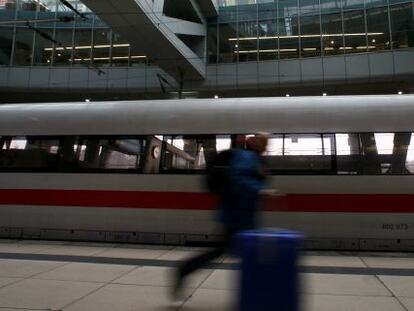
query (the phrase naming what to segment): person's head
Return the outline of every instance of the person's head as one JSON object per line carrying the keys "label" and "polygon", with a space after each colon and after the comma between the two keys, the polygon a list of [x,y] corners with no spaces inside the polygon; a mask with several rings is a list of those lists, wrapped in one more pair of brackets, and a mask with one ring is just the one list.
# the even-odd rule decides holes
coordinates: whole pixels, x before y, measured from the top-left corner
{"label": "person's head", "polygon": [[247,149],[257,152],[258,154],[262,154],[266,149],[268,143],[269,135],[266,133],[259,133],[254,136],[248,137],[246,144],[247,145]]}

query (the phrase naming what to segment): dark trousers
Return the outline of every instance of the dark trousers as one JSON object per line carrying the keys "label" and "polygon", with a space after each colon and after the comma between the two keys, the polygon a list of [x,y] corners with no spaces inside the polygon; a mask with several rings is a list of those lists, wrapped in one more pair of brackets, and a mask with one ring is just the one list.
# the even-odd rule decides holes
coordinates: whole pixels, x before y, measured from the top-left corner
{"label": "dark trousers", "polygon": [[230,250],[232,246],[233,239],[238,230],[227,229],[224,233],[223,239],[217,247],[209,249],[208,251],[198,254],[195,256],[190,258],[182,263],[182,264],[178,269],[179,277],[182,279],[186,277],[189,274],[193,272],[198,269],[205,267],[210,261],[219,257]]}

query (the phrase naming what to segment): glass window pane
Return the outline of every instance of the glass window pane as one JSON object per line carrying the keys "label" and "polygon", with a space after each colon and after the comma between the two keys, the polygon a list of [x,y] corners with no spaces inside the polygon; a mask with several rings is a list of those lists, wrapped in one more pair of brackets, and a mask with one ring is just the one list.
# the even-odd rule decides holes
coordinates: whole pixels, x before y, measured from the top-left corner
{"label": "glass window pane", "polygon": [[[34,65],[50,65],[52,61],[52,50],[53,41],[55,38],[54,28],[55,22],[43,22],[35,24],[35,26],[38,30],[42,32],[42,36],[36,32],[35,38],[34,61]],[[37,19],[48,20],[52,20],[56,19],[56,2],[49,1],[38,5],[41,10],[38,14]],[[49,38],[45,38],[44,34]]]}
{"label": "glass window pane", "polygon": [[112,37],[113,42],[112,51],[112,66],[128,66],[129,62],[130,45],[117,34],[113,32]]}
{"label": "glass window pane", "polygon": [[81,144],[76,146],[77,150],[76,152],[80,167],[86,169],[109,169],[122,170],[131,169],[135,170],[141,168],[143,164],[146,144],[146,139],[138,139],[131,137],[110,137],[106,138],[94,137],[89,137],[87,138],[83,138]]}
{"label": "glass window pane", "polygon": [[258,9],[259,22],[258,23],[258,35],[259,39],[258,42],[259,56],[259,60],[274,60],[278,59],[278,34],[276,14],[277,10],[277,3],[274,1],[269,2],[271,3],[259,4]]}
{"label": "glass window pane", "polygon": [[300,0],[300,22],[301,44],[301,56],[306,57],[321,56],[321,38],[319,4],[319,0]]}
{"label": "glass window pane", "polygon": [[267,149],[264,155],[269,156],[279,156],[283,155],[283,135],[272,135],[269,139]]}
{"label": "glass window pane", "polygon": [[238,27],[238,35],[239,39],[238,46],[238,57],[240,62],[251,61],[257,61],[258,53],[258,34],[257,11],[257,5],[255,4],[253,5],[242,5],[238,7],[238,16],[239,20]]}
{"label": "glass window pane", "polygon": [[42,12],[56,12],[57,10],[57,4],[56,0],[38,0],[39,6],[39,11]]}
{"label": "glass window pane", "polygon": [[270,138],[267,151],[264,155],[267,164],[273,172],[298,173],[305,174],[326,173],[333,174],[333,163],[335,152],[333,143],[334,139],[333,135],[303,134],[293,135],[289,134],[284,136],[280,135],[275,135]]}
{"label": "glass window pane", "polygon": [[407,149],[406,165],[405,166],[409,173],[414,174],[414,134],[411,134],[411,136],[409,144],[406,145]]}
{"label": "glass window pane", "polygon": [[[71,66],[72,62],[73,45],[73,41],[74,21],[66,23],[60,22],[56,22],[55,40],[59,43],[53,46],[55,47],[54,55],[53,64],[56,66]],[[74,17],[73,13],[67,10],[68,9],[60,4],[59,3],[58,8],[57,18],[65,16]],[[49,46],[52,47],[52,45]]]}
{"label": "glass window pane", "polygon": [[[19,6],[18,10],[21,11],[26,11],[28,15],[25,16],[27,17],[32,15],[28,12],[36,12],[37,10],[37,1],[33,0],[19,0]],[[36,16],[33,13],[32,17]],[[25,18],[28,19],[34,19],[32,18]]]}
{"label": "glass window pane", "polygon": [[91,58],[92,46],[91,47],[92,41],[92,36],[93,14],[85,14],[87,18],[86,20],[77,19],[75,23],[74,46],[73,54],[74,60],[74,65],[81,66],[88,66],[92,62]]}
{"label": "glass window pane", "polygon": [[99,18],[95,16],[93,36],[93,51],[92,49],[93,57],[93,63],[98,64],[96,65],[109,64],[110,62],[110,53],[111,35],[112,35],[111,31]]}
{"label": "glass window pane", "polygon": [[0,27],[0,65],[4,65],[6,66],[10,64],[12,47],[13,39],[13,35],[14,27]]}
{"label": "glass window pane", "polygon": [[299,14],[298,1],[296,0],[284,0],[278,2],[278,18],[282,18],[293,17],[297,18]]}
{"label": "glass window pane", "polygon": [[371,8],[367,9],[366,13],[367,15],[368,41],[368,50],[381,50],[390,49],[389,25],[388,18],[388,8],[386,5],[385,7]]}
{"label": "glass window pane", "polygon": [[217,62],[217,34],[218,28],[217,23],[217,19],[214,19],[210,21],[209,22],[207,30],[208,32],[207,38],[208,42],[207,43],[207,51],[208,63],[212,64],[216,64]]}
{"label": "glass window pane", "polygon": [[284,150],[285,155],[318,155],[322,154],[322,140],[320,136],[316,135],[286,135],[284,141],[285,145]]}
{"label": "glass window pane", "polygon": [[336,134],[335,137],[336,144],[337,164],[337,170],[338,174],[357,174],[361,171],[360,164],[360,142],[358,134]]}
{"label": "glass window pane", "polygon": [[30,66],[32,59],[32,51],[34,35],[34,32],[26,27],[27,26],[18,25],[16,28],[15,44],[13,60],[13,65],[18,66]]}
{"label": "glass window pane", "polygon": [[220,8],[218,18],[219,26],[219,62],[224,63],[234,62],[237,61],[238,38],[237,37],[237,8],[234,4],[226,6]]}
{"label": "glass window pane", "polygon": [[[4,25],[0,26],[0,65],[10,65],[11,55],[12,49],[14,28],[14,24],[12,23],[9,25]],[[13,21],[16,16],[16,0],[10,0],[3,3],[2,5],[0,1],[0,21]]]}
{"label": "glass window pane", "polygon": [[[408,174],[412,173],[411,166],[412,165],[411,160],[410,148],[412,140],[412,133],[397,133],[393,134],[392,133],[388,134],[382,134],[382,137],[380,138],[376,136],[377,145],[379,150],[377,151],[385,155],[381,155],[382,161],[388,164],[387,171],[383,169],[383,173],[394,174]],[[381,147],[386,149],[387,153],[379,151]],[[383,144],[388,144],[385,146],[380,146],[381,142]],[[385,163],[381,163],[383,168]],[[391,149],[391,152],[388,150]]]}
{"label": "glass window pane", "polygon": [[345,53],[358,53],[362,52],[367,51],[366,33],[365,26],[364,10],[355,10],[351,11],[347,11],[343,13],[344,17],[345,45],[343,48],[345,51]]}
{"label": "glass window pane", "polygon": [[211,136],[207,135],[205,136],[182,136],[166,137],[165,139],[166,143],[163,156],[163,161],[162,166],[165,171],[193,171],[195,172],[204,170],[208,162],[220,151],[229,149],[231,145],[231,138],[228,136]]}
{"label": "glass window pane", "polygon": [[393,40],[392,45],[394,49],[405,48],[410,47],[414,47],[414,10],[413,5],[410,1],[410,3],[399,4],[390,6],[391,23],[392,39]]}
{"label": "glass window pane", "polygon": [[233,23],[224,23],[219,25],[219,62],[222,63],[236,62],[237,60],[238,45],[237,30],[237,24]]}
{"label": "glass window pane", "polygon": [[278,1],[278,19],[279,41],[279,48],[280,58],[299,58],[299,11],[298,4],[297,0],[288,0],[284,1]]}
{"label": "glass window pane", "polygon": [[342,13],[326,13],[321,15],[322,21],[322,41],[324,54],[327,55],[344,54],[344,42],[342,22]]}
{"label": "glass window pane", "polygon": [[279,53],[281,59],[290,58],[299,58],[299,39],[298,18],[287,17],[283,19],[279,19],[278,23],[279,37]]}
{"label": "glass window pane", "polygon": [[393,144],[394,138],[394,133],[375,133],[375,138],[377,149],[378,154],[392,154],[393,152],[394,142]]}
{"label": "glass window pane", "polygon": [[342,0],[342,2],[344,10],[348,10],[363,9],[364,7],[364,1],[358,0]]}
{"label": "glass window pane", "polygon": [[60,142],[58,138],[48,138],[26,137],[12,137],[3,147],[0,151],[0,170],[7,171],[24,171],[24,170],[56,171],[59,160],[58,150]]}

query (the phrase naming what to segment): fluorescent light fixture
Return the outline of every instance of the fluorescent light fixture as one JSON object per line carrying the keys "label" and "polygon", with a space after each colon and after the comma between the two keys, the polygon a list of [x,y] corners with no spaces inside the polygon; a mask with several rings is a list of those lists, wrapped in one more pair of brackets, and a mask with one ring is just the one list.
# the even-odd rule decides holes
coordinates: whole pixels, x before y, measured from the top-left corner
{"label": "fluorescent light fixture", "polygon": [[357,46],[356,49],[374,49],[377,47],[375,46]]}
{"label": "fluorescent light fixture", "polygon": [[318,49],[316,48],[303,48],[304,51],[315,51]]}
{"label": "fluorescent light fixture", "polygon": [[[110,45],[96,45],[92,46],[90,45],[86,45],[84,46],[75,46],[74,48],[75,50],[90,49],[93,47],[95,49],[111,48],[110,47]],[[68,46],[64,47],[56,47],[55,50],[71,50],[73,49],[72,46]],[[123,47],[128,47],[131,45],[129,44],[114,44],[113,46],[114,48]],[[51,51],[54,49],[52,48],[44,48],[45,51]]]}
{"label": "fluorescent light fixture", "polygon": [[381,32],[374,32],[370,33],[355,33],[333,34],[325,34],[303,35],[297,35],[275,36],[271,36],[253,37],[233,38],[229,38],[228,41],[243,41],[260,40],[264,40],[283,39],[304,38],[308,38],[329,37],[334,37],[351,36],[355,36],[376,35],[382,35],[385,33]]}
{"label": "fluorescent light fixture", "polygon": [[298,50],[296,49],[293,48],[289,49],[278,49],[280,50],[275,49],[259,50],[250,50],[234,51],[234,53],[244,54],[257,53],[277,53],[278,51],[283,52],[294,52]]}
{"label": "fluorescent light fixture", "polygon": [[[94,57],[93,60],[95,61],[99,61],[110,60],[110,57]],[[130,57],[128,56],[118,56],[116,57],[112,57],[113,60],[122,60],[124,59],[126,60]],[[75,58],[74,61],[91,61],[91,58]],[[145,56],[138,55],[136,56],[131,56],[131,59],[144,59],[147,57]]]}

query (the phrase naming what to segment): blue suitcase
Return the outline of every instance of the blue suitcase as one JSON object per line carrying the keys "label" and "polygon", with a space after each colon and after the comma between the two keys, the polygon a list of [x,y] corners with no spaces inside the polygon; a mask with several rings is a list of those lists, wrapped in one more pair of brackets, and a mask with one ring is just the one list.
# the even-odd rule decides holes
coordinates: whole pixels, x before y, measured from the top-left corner
{"label": "blue suitcase", "polygon": [[238,306],[240,311],[297,311],[299,307],[298,300],[298,294],[299,284],[297,267],[297,263],[303,238],[301,234],[293,231],[264,229],[266,230],[253,230],[240,232],[236,238],[236,251],[241,257],[241,263],[240,288]]}

